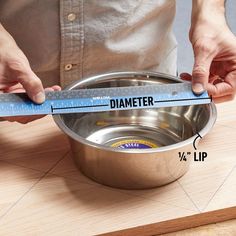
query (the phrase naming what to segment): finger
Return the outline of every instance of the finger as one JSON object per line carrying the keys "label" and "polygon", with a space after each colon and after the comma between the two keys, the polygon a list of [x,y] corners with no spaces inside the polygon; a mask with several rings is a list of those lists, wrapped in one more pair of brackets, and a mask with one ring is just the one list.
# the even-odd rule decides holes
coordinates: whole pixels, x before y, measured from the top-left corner
{"label": "finger", "polygon": [[192,80],[192,76],[190,74],[186,73],[182,73],[181,72],[180,77],[182,80],[191,81]]}
{"label": "finger", "polygon": [[0,81],[0,90],[5,90],[9,88],[10,87],[14,86],[19,82],[8,82],[8,83]]}
{"label": "finger", "polygon": [[11,122],[17,122],[22,124],[26,124],[33,121],[44,117],[45,115],[38,115],[34,116],[25,116],[9,117],[4,117],[5,120]]}
{"label": "finger", "polygon": [[30,98],[36,103],[40,104],[44,102],[45,100],[45,95],[41,80],[37,77],[35,73],[31,70],[30,65],[26,63],[18,63],[15,65],[11,65],[11,69],[14,70],[17,82],[19,82],[23,87]]}
{"label": "finger", "polygon": [[205,43],[200,43],[202,44],[195,44],[193,48],[194,50],[194,64],[192,74],[192,88],[194,93],[199,94],[203,93],[206,89],[209,77],[210,71],[210,67],[214,57],[214,55],[211,47]]}
{"label": "finger", "polygon": [[54,89],[54,91],[61,91],[61,87],[57,85],[53,85],[55,86],[50,87]]}
{"label": "finger", "polygon": [[25,93],[25,92],[24,88],[20,88],[19,86],[19,88],[15,88],[11,90],[9,90],[6,92],[4,93]]}
{"label": "finger", "polygon": [[19,92],[25,92],[25,91],[22,86],[22,85],[17,82],[16,84],[9,87],[5,89],[3,89],[3,92],[6,93],[12,93],[19,90]]}
{"label": "finger", "polygon": [[236,90],[236,71],[232,71],[234,72],[231,72],[226,76],[224,81],[222,82],[210,84],[208,84],[208,89],[207,89],[209,93],[210,94],[214,97],[219,97],[231,95],[235,94]]}
{"label": "finger", "polygon": [[[236,71],[233,71],[231,72],[226,75],[224,81],[225,79],[225,82],[231,85],[233,91],[231,92],[235,93],[236,93]],[[228,91],[230,92],[232,91]]]}
{"label": "finger", "polygon": [[61,87],[56,85],[54,85],[54,86],[46,88],[45,87],[45,92],[50,92],[57,91],[61,91]]}
{"label": "finger", "polygon": [[235,95],[233,94],[231,95],[223,96],[221,97],[213,98],[214,103],[218,104],[219,103],[227,102],[228,101],[232,101],[234,99]]}
{"label": "finger", "polygon": [[[188,73],[181,73],[180,76],[181,79],[184,80],[188,81],[192,81],[192,76]],[[215,85],[218,81],[222,82],[222,80],[220,80],[216,79],[220,77],[216,75],[211,75],[210,73],[209,79],[209,83],[215,83]]]}
{"label": "finger", "polygon": [[[5,120],[11,122],[17,122],[22,124],[26,124],[33,121],[44,117],[46,115],[37,115],[33,116],[24,116],[8,117],[4,117]],[[53,91],[60,91],[61,89],[61,87],[56,85],[55,86],[49,87],[44,90],[48,92]],[[20,88],[18,88],[13,92],[24,92],[24,89]]]}
{"label": "finger", "polygon": [[210,74],[209,79],[209,83],[214,84],[214,85],[218,83],[223,82],[223,80],[221,79],[222,78],[217,75],[213,74],[214,75]]}
{"label": "finger", "polygon": [[229,83],[223,82],[215,84],[210,84],[210,82],[207,86],[207,90],[210,95],[214,97],[220,97],[230,95],[234,93],[233,90],[232,86]]}
{"label": "finger", "polygon": [[47,87],[49,88],[45,88],[45,92],[51,92],[55,90],[51,87]]}
{"label": "finger", "polygon": [[[24,93],[25,91],[25,90],[22,86],[22,85],[18,83],[18,84],[9,88],[5,90],[4,89],[4,93]],[[45,87],[45,91],[61,91],[61,87],[57,85],[54,85],[54,86],[46,88]]]}

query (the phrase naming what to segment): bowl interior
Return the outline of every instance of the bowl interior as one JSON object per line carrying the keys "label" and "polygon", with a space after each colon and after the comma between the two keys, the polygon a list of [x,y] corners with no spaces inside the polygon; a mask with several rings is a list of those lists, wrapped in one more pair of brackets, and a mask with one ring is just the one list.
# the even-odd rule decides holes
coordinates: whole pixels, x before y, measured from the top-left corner
{"label": "bowl interior", "polygon": [[[66,126],[80,138],[99,144],[115,148],[132,148],[138,149],[163,147],[183,141],[193,136],[204,128],[210,118],[210,105],[195,105],[193,106],[171,107],[152,109],[133,110],[89,113],[85,113],[67,114],[61,115],[61,119],[65,126]],[[82,82],[72,87],[73,89],[84,88],[122,87],[127,86],[133,86],[148,85],[162,83],[172,83],[181,82],[172,79],[159,76],[149,76],[148,78],[144,76],[134,77],[128,77],[116,78],[105,78],[93,81]]]}

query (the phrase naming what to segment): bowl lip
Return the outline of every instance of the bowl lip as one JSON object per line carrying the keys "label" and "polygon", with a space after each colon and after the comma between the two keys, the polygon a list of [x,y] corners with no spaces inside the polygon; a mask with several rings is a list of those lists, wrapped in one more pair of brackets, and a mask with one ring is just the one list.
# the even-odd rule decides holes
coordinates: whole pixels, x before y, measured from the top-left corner
{"label": "bowl lip", "polygon": [[[210,116],[209,114],[209,119],[207,123],[203,129],[193,136],[185,140],[178,143],[166,146],[156,148],[144,149],[124,149],[111,147],[100,144],[95,143],[84,138],[80,136],[67,127],[64,123],[60,115],[53,115],[53,119],[60,129],[71,138],[76,141],[85,145],[101,150],[120,153],[144,154],[145,153],[159,153],[182,148],[190,144],[194,145],[193,144],[194,141],[198,136],[199,133],[202,138],[211,130],[216,121],[217,115],[216,105],[212,102],[209,104],[205,104],[205,106],[209,106]],[[134,77],[140,76],[148,78],[151,76],[154,77],[162,77],[165,79],[174,81],[179,82],[185,82],[178,77],[158,72],[146,71],[117,71],[114,72],[92,76],[79,81],[74,82],[65,88],[65,90],[70,90],[74,88],[78,85],[86,84],[91,82],[95,82],[101,79],[112,78],[124,78],[128,76],[136,78]]]}

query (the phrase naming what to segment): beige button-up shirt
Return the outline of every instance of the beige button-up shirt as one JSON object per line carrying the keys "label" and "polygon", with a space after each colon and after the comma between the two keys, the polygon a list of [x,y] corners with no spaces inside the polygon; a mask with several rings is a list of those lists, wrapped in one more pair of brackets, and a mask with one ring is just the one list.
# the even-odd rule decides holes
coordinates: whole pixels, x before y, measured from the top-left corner
{"label": "beige button-up shirt", "polygon": [[176,41],[172,33],[172,25],[175,13],[175,0],[58,0],[5,0],[0,2],[0,21],[6,29],[14,38],[19,46],[27,56],[33,69],[43,82],[44,86],[50,86],[56,84],[67,85],[74,81],[96,74],[113,71],[130,70],[149,70],[158,71],[170,74],[176,74]]}

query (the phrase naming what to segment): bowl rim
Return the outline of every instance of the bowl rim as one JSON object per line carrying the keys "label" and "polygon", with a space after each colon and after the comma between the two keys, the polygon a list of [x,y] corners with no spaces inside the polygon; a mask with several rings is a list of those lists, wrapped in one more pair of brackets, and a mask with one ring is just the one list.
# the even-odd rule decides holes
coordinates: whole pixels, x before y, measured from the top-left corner
{"label": "bowl rim", "polygon": [[[193,136],[183,141],[173,144],[166,146],[156,148],[144,149],[124,149],[111,147],[100,144],[95,143],[84,138],[80,136],[66,126],[63,121],[60,115],[53,115],[53,119],[60,129],[71,138],[74,140],[91,147],[106,151],[122,153],[142,154],[145,153],[159,153],[181,148],[186,146],[192,143],[192,145],[194,141],[198,136],[199,133],[202,138],[211,130],[216,121],[217,115],[217,111],[214,102],[209,103],[211,104],[205,104],[205,106],[209,106],[209,110],[210,112],[208,121],[204,128],[199,131]],[[115,72],[101,74],[89,77],[79,81],[74,82],[65,88],[65,90],[70,90],[76,87],[76,86],[98,81],[102,78],[102,79],[111,78],[117,78],[134,77],[140,76],[148,78],[152,76],[153,77],[163,77],[170,80],[178,82],[185,82],[178,77],[158,72],[146,71],[117,71]]]}

